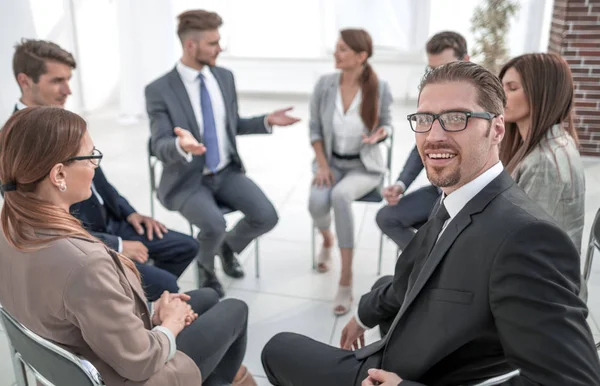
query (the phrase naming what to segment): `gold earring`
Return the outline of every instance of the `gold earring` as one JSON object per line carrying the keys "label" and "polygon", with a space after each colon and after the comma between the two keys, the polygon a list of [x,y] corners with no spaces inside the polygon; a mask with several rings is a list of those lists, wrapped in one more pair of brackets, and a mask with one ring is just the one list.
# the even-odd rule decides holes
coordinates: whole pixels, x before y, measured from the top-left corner
{"label": "gold earring", "polygon": [[61,183],[59,186],[59,190],[62,192],[65,192],[67,189],[67,187],[65,183]]}

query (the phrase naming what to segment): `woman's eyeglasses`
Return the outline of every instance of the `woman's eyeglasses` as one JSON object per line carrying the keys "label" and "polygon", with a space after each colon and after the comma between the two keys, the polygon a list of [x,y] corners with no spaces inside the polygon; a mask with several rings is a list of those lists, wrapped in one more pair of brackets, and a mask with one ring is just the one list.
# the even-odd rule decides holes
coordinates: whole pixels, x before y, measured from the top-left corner
{"label": "woman's eyeglasses", "polygon": [[101,161],[103,157],[103,155],[101,151],[95,148],[94,148],[92,152],[92,154],[85,156],[78,156],[72,157],[64,161],[65,162],[77,161],[82,160],[88,160],[93,164],[96,166],[99,166]]}

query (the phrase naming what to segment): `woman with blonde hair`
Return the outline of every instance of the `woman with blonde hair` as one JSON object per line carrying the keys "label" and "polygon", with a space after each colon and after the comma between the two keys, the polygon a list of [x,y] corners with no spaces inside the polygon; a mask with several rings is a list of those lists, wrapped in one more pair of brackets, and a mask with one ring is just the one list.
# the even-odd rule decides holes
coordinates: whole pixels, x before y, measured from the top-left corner
{"label": "woman with blonde hair", "polygon": [[557,222],[560,227],[568,234],[578,250],[580,250],[584,223],[585,183],[584,171],[578,149],[578,136],[573,120],[574,87],[572,75],[568,63],[557,54],[536,53],[522,55],[514,58],[504,65],[499,74],[507,97],[507,105],[505,109],[506,133],[501,144],[500,155],[502,163],[518,184],[528,195],[539,203]]}
{"label": "woman with blonde hair", "polygon": [[392,98],[388,84],[379,78],[368,61],[373,53],[372,39],[366,31],[361,29],[346,29],[341,31],[334,54],[335,65],[339,72],[322,76],[315,87],[310,106],[310,141],[315,153],[313,166],[314,176],[309,199],[309,211],[323,238],[323,244],[318,256],[317,267],[318,272],[327,272],[330,267],[334,238],[330,229],[332,209],[335,217],[335,226],[341,257],[341,274],[338,291],[334,301],[334,313],[341,316],[351,309],[352,297],[352,265],[354,245],[354,228],[351,204],[381,185],[386,168],[379,145],[392,131],[390,106]]}
{"label": "woman with blonde hair", "polygon": [[219,303],[217,293],[209,289],[196,290],[187,294],[164,294],[154,305],[154,316],[149,315],[138,272],[132,261],[112,250],[91,236],[69,212],[70,205],[89,198],[95,169],[102,159],[102,154],[94,146],[83,119],[74,113],[56,107],[33,107],[16,112],[8,121],[0,133],[0,178],[4,195],[4,203],[1,214],[0,251],[0,303],[15,319],[37,334],[90,361],[96,368],[107,385],[195,385],[231,382],[235,385],[256,385],[242,363],[246,347],[247,307],[243,302],[231,299]]}

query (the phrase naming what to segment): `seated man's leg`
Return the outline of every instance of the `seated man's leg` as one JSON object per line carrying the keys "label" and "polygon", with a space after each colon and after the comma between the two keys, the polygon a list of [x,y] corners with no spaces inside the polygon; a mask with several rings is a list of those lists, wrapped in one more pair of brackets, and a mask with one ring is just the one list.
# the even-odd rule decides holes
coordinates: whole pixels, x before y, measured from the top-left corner
{"label": "seated man's leg", "polygon": [[274,228],[278,221],[278,216],[276,211],[272,204],[259,187],[251,180],[241,172],[234,167],[228,167],[222,173],[222,179],[219,190],[216,196],[218,200],[232,209],[241,211],[245,215],[227,235],[225,239],[225,243],[234,253],[240,253],[251,241]]}
{"label": "seated man's leg", "polygon": [[152,302],[158,300],[163,292],[167,291],[171,293],[175,293],[179,292],[179,288],[177,284],[177,277],[169,272],[151,265],[134,262],[140,274],[144,291],[148,300]]}
{"label": "seated man's leg", "polygon": [[313,386],[348,385],[359,385],[366,377],[367,366],[372,367],[378,367],[379,363],[370,363],[370,358],[363,360],[357,360],[353,351],[345,350],[328,345],[294,333],[280,333],[271,338],[264,348],[262,354],[262,364],[269,381],[274,386],[292,386],[309,385]]}
{"label": "seated man's leg", "polygon": [[139,241],[143,243],[148,249],[149,259],[154,260],[154,266],[167,271],[178,277],[182,274],[198,253],[199,245],[198,241],[191,236],[176,231],[170,230],[164,234],[161,240],[155,233],[152,240],[148,240],[147,234],[139,235],[131,225],[126,222],[122,222],[115,233],[124,240]]}
{"label": "seated man's leg", "polygon": [[387,205],[380,209],[376,217],[376,221],[382,232],[394,241],[402,251],[408,245],[414,234],[412,228],[427,221],[429,214],[440,194],[435,186],[430,185],[419,189],[402,197],[397,205]]}
{"label": "seated man's leg", "polygon": [[203,184],[198,187],[196,192],[184,203],[180,209],[180,213],[189,221],[200,229],[200,231],[197,237],[199,242],[198,260],[200,280],[199,286],[203,287],[210,287],[216,290],[220,296],[224,296],[224,290],[214,274],[214,259],[225,237],[225,231],[226,227],[225,220],[210,189]]}
{"label": "seated man's leg", "polygon": [[[207,384],[211,384],[211,379],[218,379],[225,382],[231,383],[242,363],[246,350],[248,309],[245,303],[236,299],[226,299],[220,302],[215,302],[216,298],[213,294],[197,291],[193,291],[189,293],[192,298],[189,303],[196,312],[197,307],[201,309],[208,307],[205,311],[199,314],[198,319],[184,329],[176,338],[177,348],[191,358],[200,369],[203,379],[203,384],[208,380]],[[200,304],[195,297],[207,296],[208,299],[201,300]],[[206,288],[200,291],[208,291]],[[214,303],[211,307],[207,306]]]}

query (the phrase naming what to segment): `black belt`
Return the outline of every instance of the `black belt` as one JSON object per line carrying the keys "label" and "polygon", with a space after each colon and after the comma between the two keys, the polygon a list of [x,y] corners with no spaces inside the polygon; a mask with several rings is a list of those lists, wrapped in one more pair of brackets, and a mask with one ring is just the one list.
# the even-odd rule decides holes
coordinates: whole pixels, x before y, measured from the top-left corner
{"label": "black belt", "polygon": [[353,160],[360,159],[360,155],[359,154],[353,155],[347,155],[337,154],[336,152],[332,152],[332,155],[336,158],[346,160]]}

